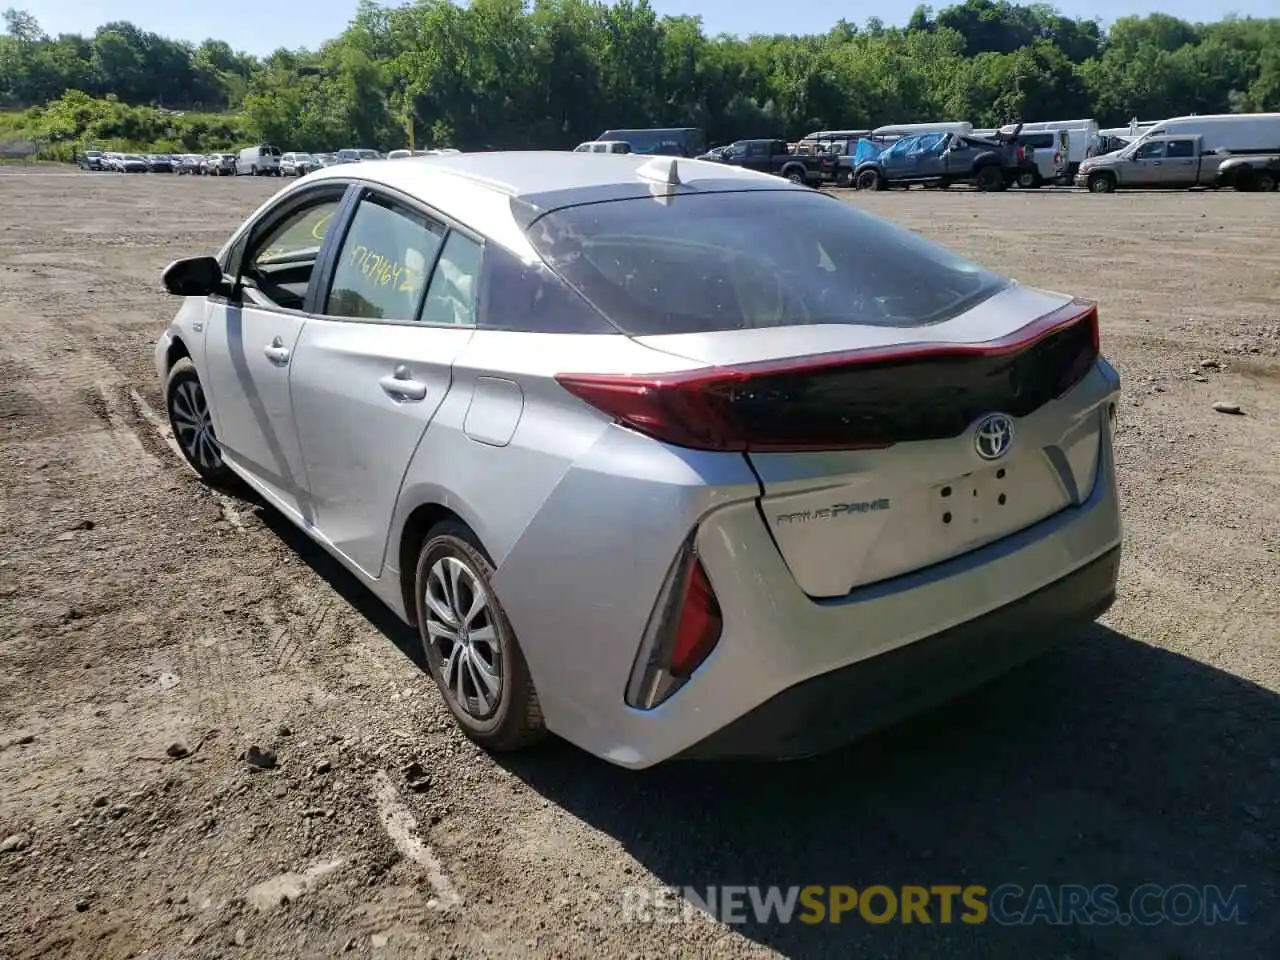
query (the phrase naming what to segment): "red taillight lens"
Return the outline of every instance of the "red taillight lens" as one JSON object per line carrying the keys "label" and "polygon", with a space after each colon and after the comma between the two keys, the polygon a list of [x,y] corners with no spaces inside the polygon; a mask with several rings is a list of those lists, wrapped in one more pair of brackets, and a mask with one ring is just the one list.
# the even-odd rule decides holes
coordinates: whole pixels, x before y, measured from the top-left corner
{"label": "red taillight lens", "polygon": [[1056,166],[1060,166],[1062,162],[1062,157],[1060,153],[1055,153],[1053,159],[1053,164]]}
{"label": "red taillight lens", "polygon": [[689,565],[679,612],[669,669],[674,677],[687,678],[702,664],[718,642],[721,634],[722,622],[720,607],[701,562],[695,558]]}
{"label": "red taillight lens", "polygon": [[735,366],[656,375],[557,375],[556,380],[569,392],[633,430],[677,446],[720,452],[767,452],[878,449],[897,443],[956,436],[981,414],[994,409],[1022,417],[1076,384],[1097,356],[1097,312],[1092,302],[1075,301],[1000,339],[976,344],[924,342]]}

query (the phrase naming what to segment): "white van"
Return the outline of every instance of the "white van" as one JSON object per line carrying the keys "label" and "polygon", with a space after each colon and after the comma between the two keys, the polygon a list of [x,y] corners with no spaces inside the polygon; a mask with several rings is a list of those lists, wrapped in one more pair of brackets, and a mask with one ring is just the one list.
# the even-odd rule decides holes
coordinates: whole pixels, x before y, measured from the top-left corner
{"label": "white van", "polygon": [[1235,154],[1268,153],[1280,152],[1280,113],[1257,113],[1176,117],[1155,123],[1134,142],[1139,142],[1153,136],[1168,135],[1201,136],[1204,150]]}
{"label": "white van", "polygon": [[240,151],[236,161],[236,175],[267,176],[265,175],[281,176],[280,165],[281,151],[277,147],[266,144],[261,144],[245,148]]}
{"label": "white van", "polygon": [[605,153],[614,154],[629,154],[633,152],[631,145],[628,141],[591,141],[582,143],[575,147],[573,152]]}

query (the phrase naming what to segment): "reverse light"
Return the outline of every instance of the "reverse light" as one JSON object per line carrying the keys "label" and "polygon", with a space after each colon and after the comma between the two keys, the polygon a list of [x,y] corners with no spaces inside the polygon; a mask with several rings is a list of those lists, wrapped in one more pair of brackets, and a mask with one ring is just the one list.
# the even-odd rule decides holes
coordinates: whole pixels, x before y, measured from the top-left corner
{"label": "reverse light", "polygon": [[625,698],[628,705],[641,709],[653,709],[680,689],[706,660],[719,642],[723,626],[721,609],[705,570],[693,547],[691,535],[668,574],[639,650]]}
{"label": "reverse light", "polygon": [[926,342],[654,375],[558,374],[555,379],[569,392],[626,427],[669,444],[692,449],[723,452],[789,452],[881,449],[899,443],[957,436],[980,414],[995,408],[1022,417],[1076,385],[1098,357],[1097,308],[1091,301],[1075,300],[1000,339],[974,344]]}

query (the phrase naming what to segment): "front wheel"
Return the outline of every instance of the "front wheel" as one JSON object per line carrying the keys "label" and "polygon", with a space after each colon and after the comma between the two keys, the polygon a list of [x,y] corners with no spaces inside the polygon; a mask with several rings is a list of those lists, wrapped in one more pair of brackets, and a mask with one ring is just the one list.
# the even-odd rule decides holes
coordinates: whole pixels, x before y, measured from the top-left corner
{"label": "front wheel", "polygon": [[1037,171],[1022,171],[1017,178],[1017,184],[1020,188],[1027,189],[1036,189],[1042,186],[1042,181]]}
{"label": "front wheel", "polygon": [[857,175],[856,182],[857,189],[862,190],[881,190],[886,188],[883,179],[877,170],[872,169],[863,171]]}
{"label": "front wheel", "polygon": [[1090,175],[1087,181],[1087,188],[1089,192],[1097,194],[1103,194],[1115,191],[1115,181],[1112,175],[1105,173],[1096,173]]}
{"label": "front wheel", "polygon": [[180,450],[189,464],[206,483],[215,486],[226,486],[233,478],[234,474],[222,459],[220,446],[217,440],[205,394],[194,365],[190,358],[183,357],[173,365],[166,382],[166,406],[171,428]]}
{"label": "front wheel", "polygon": [[544,737],[545,727],[536,690],[512,627],[490,582],[494,568],[471,530],[459,521],[444,521],[430,531],[420,552],[415,575],[415,589],[418,629],[430,673],[459,726],[467,736],[486,749],[506,752],[527,746]]}

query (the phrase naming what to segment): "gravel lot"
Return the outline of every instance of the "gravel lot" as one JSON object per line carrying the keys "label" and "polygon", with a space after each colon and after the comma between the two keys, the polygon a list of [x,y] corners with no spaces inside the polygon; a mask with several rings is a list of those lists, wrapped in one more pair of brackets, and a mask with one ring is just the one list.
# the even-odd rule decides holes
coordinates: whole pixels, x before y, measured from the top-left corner
{"label": "gravel lot", "polygon": [[[1100,300],[1104,348],[1125,379],[1118,448],[1127,529],[1120,599],[1103,626],[969,698],[830,757],[782,766],[671,766],[637,774],[612,768],[556,741],[519,758],[489,758],[460,737],[417,662],[416,639],[272,511],[204,489],[148,422],[161,409],[150,348],[177,305],[159,289],[159,270],[174,257],[211,251],[280,182],[97,174],[0,167],[0,839],[0,957],[304,957],[745,956],[1094,958],[1273,957],[1280,938],[1280,312],[1280,195],[899,192],[849,197],[1022,281]],[[853,916],[838,926],[624,923],[624,888],[719,884],[985,884],[1246,885],[1246,926],[869,925]],[[275,768],[256,771],[244,758],[249,746],[275,752]],[[1243,416],[1214,412],[1215,400],[1240,404]]]}

